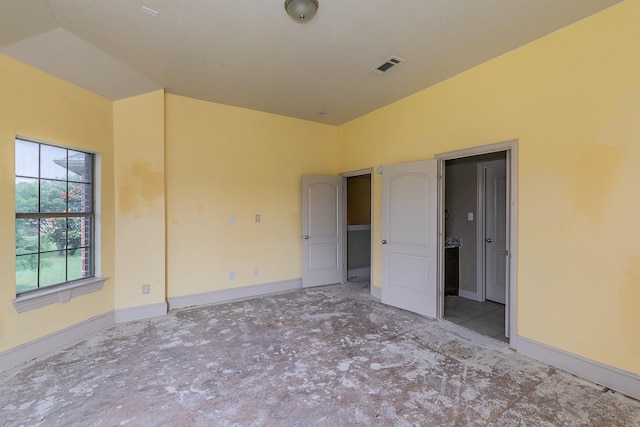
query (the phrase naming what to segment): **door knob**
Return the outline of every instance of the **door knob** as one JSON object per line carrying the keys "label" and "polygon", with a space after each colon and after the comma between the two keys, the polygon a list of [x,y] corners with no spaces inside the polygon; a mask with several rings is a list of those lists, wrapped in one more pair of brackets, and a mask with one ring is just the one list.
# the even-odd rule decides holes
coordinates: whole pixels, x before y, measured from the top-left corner
{"label": "door knob", "polygon": [[492,241],[492,238],[487,238],[486,241],[488,243],[492,243],[493,239]]}
{"label": "door knob", "polygon": [[382,244],[385,245],[387,244],[387,240],[382,240]]}
{"label": "door knob", "polygon": [[304,239],[309,239],[309,236],[308,235],[304,235]]}

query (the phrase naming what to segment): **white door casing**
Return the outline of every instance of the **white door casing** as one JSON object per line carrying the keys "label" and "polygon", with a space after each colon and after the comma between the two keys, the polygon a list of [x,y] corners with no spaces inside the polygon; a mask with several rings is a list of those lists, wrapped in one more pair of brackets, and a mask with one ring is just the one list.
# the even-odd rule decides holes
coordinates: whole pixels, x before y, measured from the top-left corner
{"label": "white door casing", "polygon": [[507,241],[506,228],[506,168],[505,161],[481,163],[483,169],[485,188],[484,200],[485,204],[484,224],[485,266],[485,299],[504,304],[506,303],[506,263],[507,259],[506,252]]}
{"label": "white door casing", "polygon": [[343,234],[344,224],[342,188],[343,184],[343,178],[339,176],[305,175],[302,178],[302,238],[303,260],[302,287],[310,287],[338,283],[343,280]]}
{"label": "white door casing", "polygon": [[387,166],[383,168],[382,223],[382,303],[434,318],[437,314],[437,183],[437,160],[431,160]]}

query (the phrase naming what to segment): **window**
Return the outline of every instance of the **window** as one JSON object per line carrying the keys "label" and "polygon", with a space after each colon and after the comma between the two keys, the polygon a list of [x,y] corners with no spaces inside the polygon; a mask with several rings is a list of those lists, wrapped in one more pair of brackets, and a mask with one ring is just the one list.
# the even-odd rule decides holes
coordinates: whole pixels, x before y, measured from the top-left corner
{"label": "window", "polygon": [[16,214],[15,231],[16,255],[16,295],[21,296],[43,288],[55,287],[95,276],[95,267],[94,154],[19,139],[15,139],[15,210]]}

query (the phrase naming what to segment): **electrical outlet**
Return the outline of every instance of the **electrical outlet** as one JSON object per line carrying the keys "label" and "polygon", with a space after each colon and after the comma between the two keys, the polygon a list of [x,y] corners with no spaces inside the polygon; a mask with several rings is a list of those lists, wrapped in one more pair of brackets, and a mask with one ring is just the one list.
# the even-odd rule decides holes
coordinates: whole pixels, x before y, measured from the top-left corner
{"label": "electrical outlet", "polygon": [[143,284],[142,287],[142,294],[149,294],[150,292],[150,285],[148,284]]}
{"label": "electrical outlet", "polygon": [[230,273],[229,271],[229,280],[234,280],[235,278],[235,272],[231,271]]}
{"label": "electrical outlet", "polygon": [[260,276],[259,275],[259,269],[257,268],[256,267],[253,271],[253,273],[254,277]]}
{"label": "electrical outlet", "polygon": [[261,217],[260,214],[256,214],[255,217],[255,222],[258,223],[261,221]]}

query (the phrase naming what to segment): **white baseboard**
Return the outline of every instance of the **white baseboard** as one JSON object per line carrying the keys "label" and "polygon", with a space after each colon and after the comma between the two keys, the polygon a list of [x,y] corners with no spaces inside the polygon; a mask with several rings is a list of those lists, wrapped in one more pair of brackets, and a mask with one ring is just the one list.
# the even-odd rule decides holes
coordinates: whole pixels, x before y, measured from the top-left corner
{"label": "white baseboard", "polygon": [[382,288],[371,285],[370,287],[371,291],[371,296],[379,300],[381,300],[381,289]]}
{"label": "white baseboard", "polygon": [[348,270],[347,273],[347,278],[357,277],[362,278],[366,277],[370,277],[371,268],[369,267],[363,267],[361,268]]}
{"label": "white baseboard", "polygon": [[120,309],[116,309],[114,318],[116,323],[121,323],[164,316],[167,314],[167,305],[166,301],[161,303],[153,304]]}
{"label": "white baseboard", "polygon": [[89,335],[100,331],[114,324],[114,312],[109,312],[102,315],[94,317],[72,326],[13,348],[4,352],[0,353],[0,372],[2,372],[48,354],[63,347],[70,345],[84,338]]}
{"label": "white baseboard", "polygon": [[640,376],[635,374],[584,358],[580,356],[519,336],[516,343],[518,352],[555,367],[570,373],[587,379],[599,384],[637,399],[640,399]]}
{"label": "white baseboard", "polygon": [[218,291],[194,295],[171,298],[166,302],[135,307],[120,309],[92,318],[77,324],[0,353],[0,372],[4,371],[44,356],[54,351],[74,343],[89,335],[100,331],[118,323],[145,319],[163,316],[167,314],[167,303],[171,309],[214,303],[218,303],[257,296],[301,289],[302,285],[301,278],[292,280]]}
{"label": "white baseboard", "polygon": [[168,298],[169,310],[193,306],[227,302],[242,299],[284,292],[302,289],[302,278],[290,280],[256,285],[237,288],[226,289],[203,293]]}
{"label": "white baseboard", "polygon": [[459,289],[459,296],[462,297],[476,301],[477,301],[477,293],[461,289]]}

